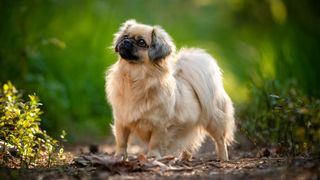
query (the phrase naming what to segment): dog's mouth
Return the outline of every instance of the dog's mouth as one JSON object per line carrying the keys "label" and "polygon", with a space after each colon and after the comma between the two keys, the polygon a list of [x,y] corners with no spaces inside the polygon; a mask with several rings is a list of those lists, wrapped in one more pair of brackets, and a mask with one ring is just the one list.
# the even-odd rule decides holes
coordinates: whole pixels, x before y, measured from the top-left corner
{"label": "dog's mouth", "polygon": [[119,55],[120,55],[122,59],[124,59],[129,62],[136,62],[139,58],[139,57],[131,53],[132,52],[126,49],[122,49],[122,47],[119,51]]}

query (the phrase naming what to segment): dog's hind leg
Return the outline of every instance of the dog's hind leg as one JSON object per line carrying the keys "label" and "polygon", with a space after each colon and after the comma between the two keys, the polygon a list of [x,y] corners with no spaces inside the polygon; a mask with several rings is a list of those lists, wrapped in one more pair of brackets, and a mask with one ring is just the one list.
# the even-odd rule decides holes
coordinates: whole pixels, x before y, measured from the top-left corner
{"label": "dog's hind leg", "polygon": [[203,142],[206,135],[202,127],[197,127],[190,131],[191,130],[185,131],[188,133],[183,136],[185,138],[181,138],[184,139],[179,141],[184,141],[184,143],[182,145],[183,149],[181,154],[180,155],[180,159],[185,160],[191,160],[193,155],[201,146],[202,142]]}
{"label": "dog's hind leg", "polygon": [[215,147],[218,158],[219,159],[225,161],[229,160],[228,156],[227,145],[225,137],[225,132],[222,127],[218,128],[218,127],[214,122],[213,120],[212,123],[211,121],[206,129],[209,134],[215,142]]}
{"label": "dog's hind leg", "polygon": [[215,142],[218,159],[225,161],[228,161],[229,160],[227,146],[225,141],[224,138],[215,138]]}

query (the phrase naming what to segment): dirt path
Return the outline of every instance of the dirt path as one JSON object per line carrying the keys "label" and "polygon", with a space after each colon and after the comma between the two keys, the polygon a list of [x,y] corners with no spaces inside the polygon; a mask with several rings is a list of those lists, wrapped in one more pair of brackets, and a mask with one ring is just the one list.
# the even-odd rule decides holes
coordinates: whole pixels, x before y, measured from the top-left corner
{"label": "dirt path", "polygon": [[[265,149],[261,152],[254,150],[246,150],[242,147],[236,147],[230,151],[231,160],[227,162],[220,162],[216,160],[213,151],[213,147],[211,143],[206,143],[196,156],[190,161],[182,161],[174,157],[168,156],[158,160],[151,158],[147,158],[143,155],[129,156],[128,161],[120,161],[113,158],[112,153],[114,149],[113,145],[93,146],[88,147],[84,146],[75,148],[71,151],[75,154],[74,160],[69,164],[62,166],[47,168],[25,169],[16,170],[14,169],[0,168],[0,179],[19,179],[23,178],[28,179],[209,179],[213,178],[220,179],[316,179],[320,179],[320,158],[300,157],[285,158],[273,153],[271,150]],[[131,146],[130,151],[137,153],[144,150],[135,146]]]}

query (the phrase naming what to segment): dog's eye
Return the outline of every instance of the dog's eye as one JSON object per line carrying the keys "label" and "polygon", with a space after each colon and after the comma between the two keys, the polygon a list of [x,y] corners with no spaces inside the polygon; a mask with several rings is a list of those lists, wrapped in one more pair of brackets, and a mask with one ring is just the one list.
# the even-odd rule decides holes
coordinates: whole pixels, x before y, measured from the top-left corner
{"label": "dog's eye", "polygon": [[124,39],[128,39],[129,38],[128,35],[124,35],[123,38]]}
{"label": "dog's eye", "polygon": [[137,42],[137,45],[141,47],[146,47],[147,46],[145,41],[143,39],[139,39]]}

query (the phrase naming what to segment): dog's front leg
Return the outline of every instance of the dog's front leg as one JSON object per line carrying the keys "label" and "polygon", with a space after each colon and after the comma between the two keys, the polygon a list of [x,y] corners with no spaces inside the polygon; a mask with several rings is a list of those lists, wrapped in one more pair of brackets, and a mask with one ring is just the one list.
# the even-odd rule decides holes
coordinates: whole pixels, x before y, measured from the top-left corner
{"label": "dog's front leg", "polygon": [[116,120],[115,122],[114,133],[116,141],[116,150],[115,155],[116,157],[121,159],[125,159],[127,155],[127,147],[128,139],[130,134],[130,130],[125,126],[120,123],[119,124]]}
{"label": "dog's front leg", "polygon": [[164,139],[165,132],[163,130],[159,130],[162,128],[160,128],[152,131],[152,132],[148,146],[148,152],[147,156],[149,157],[153,157],[160,158],[165,153],[166,149],[164,142],[165,142],[165,137]]}

